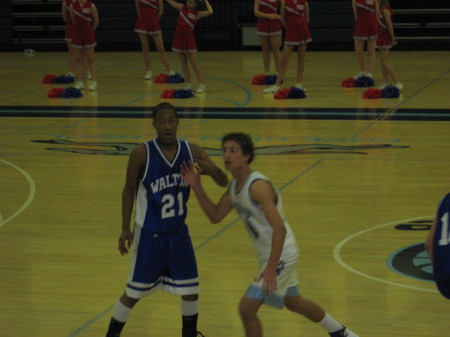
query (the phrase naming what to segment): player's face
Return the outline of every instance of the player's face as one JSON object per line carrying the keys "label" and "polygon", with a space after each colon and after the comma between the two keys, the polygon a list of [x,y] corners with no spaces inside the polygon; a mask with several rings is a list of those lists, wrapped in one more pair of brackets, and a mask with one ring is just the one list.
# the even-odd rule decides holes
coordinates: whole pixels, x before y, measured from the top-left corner
{"label": "player's face", "polygon": [[187,0],[187,3],[186,4],[189,9],[196,9],[197,5],[196,1],[194,0]]}
{"label": "player's face", "polygon": [[176,136],[178,124],[179,121],[174,111],[169,109],[159,111],[157,115],[153,122],[153,125],[157,133],[157,137],[162,143],[169,144],[176,142]]}
{"label": "player's face", "polygon": [[240,146],[237,142],[231,140],[225,142],[222,147],[224,164],[227,170],[232,170],[240,167],[243,165],[248,165],[247,162],[250,156],[244,154]]}

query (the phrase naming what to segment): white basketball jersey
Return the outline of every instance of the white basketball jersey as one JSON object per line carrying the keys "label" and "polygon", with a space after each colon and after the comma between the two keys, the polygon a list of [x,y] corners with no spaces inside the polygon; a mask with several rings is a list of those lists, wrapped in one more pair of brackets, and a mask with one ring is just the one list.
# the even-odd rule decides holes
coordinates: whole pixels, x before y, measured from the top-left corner
{"label": "white basketball jersey", "polygon": [[236,193],[236,180],[232,180],[230,187],[230,191],[231,199],[235,208],[240,215],[253,241],[253,247],[257,252],[261,261],[267,260],[270,255],[272,244],[273,228],[267,219],[261,208],[251,197],[250,188],[253,182],[257,180],[262,180],[268,182],[272,187],[276,195],[276,207],[282,219],[287,232],[281,257],[282,260],[287,261],[298,258],[298,249],[295,237],[288,223],[285,219],[282,203],[281,195],[275,186],[273,186],[269,179],[257,171],[252,171],[248,177],[240,192]]}

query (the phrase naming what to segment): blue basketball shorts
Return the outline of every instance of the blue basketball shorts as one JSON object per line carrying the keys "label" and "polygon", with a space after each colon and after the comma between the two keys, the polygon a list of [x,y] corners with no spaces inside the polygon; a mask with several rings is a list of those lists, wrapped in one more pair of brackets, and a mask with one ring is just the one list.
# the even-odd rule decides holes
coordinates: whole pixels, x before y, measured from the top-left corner
{"label": "blue basketball shorts", "polygon": [[152,232],[140,226],[135,226],[134,230],[133,245],[131,253],[130,271],[125,293],[132,298],[141,298],[159,289],[169,293],[180,295],[186,295],[197,294],[199,290],[198,272],[194,250],[187,226],[175,232],[165,233],[158,233]]}

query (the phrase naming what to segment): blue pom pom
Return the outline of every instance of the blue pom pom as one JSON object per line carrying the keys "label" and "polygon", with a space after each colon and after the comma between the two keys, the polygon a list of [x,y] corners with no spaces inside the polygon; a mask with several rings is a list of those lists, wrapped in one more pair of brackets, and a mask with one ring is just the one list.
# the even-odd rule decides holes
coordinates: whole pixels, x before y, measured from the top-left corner
{"label": "blue pom pom", "polygon": [[264,85],[271,85],[275,84],[275,83],[277,79],[277,75],[267,75],[266,77],[265,75],[264,81]]}
{"label": "blue pom pom", "polygon": [[299,88],[293,87],[291,87],[287,98],[300,99],[306,98],[306,94],[304,90]]}
{"label": "blue pom pom", "polygon": [[385,98],[398,98],[400,94],[400,90],[397,87],[393,86],[386,86],[382,91],[382,97]]}
{"label": "blue pom pom", "polygon": [[177,90],[176,90],[173,95],[173,98],[178,99],[190,98],[194,96],[193,91],[190,89],[187,90],[181,89]]}
{"label": "blue pom pom", "polygon": [[371,77],[365,76],[359,76],[356,80],[356,86],[359,87],[370,87],[374,86],[374,81]]}
{"label": "blue pom pom", "polygon": [[72,83],[74,82],[74,78],[75,77],[66,75],[62,75],[60,76],[59,76],[54,79],[54,83],[59,84],[63,84]]}
{"label": "blue pom pom", "polygon": [[185,80],[180,74],[176,73],[173,75],[169,75],[168,80],[167,78],[167,83],[184,83],[185,81]]}
{"label": "blue pom pom", "polygon": [[83,96],[80,90],[75,88],[76,87],[68,87],[62,92],[60,97],[63,98],[78,98]]}

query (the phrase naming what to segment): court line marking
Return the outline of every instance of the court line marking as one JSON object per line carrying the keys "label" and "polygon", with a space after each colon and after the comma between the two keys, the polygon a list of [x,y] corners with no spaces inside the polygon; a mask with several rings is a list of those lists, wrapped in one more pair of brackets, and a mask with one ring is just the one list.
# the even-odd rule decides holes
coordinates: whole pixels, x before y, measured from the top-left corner
{"label": "court line marking", "polygon": [[[241,219],[238,217],[230,222],[208,238],[199,244],[194,247],[195,252],[200,249],[229,229]],[[80,327],[67,336],[69,337],[73,337],[77,335],[82,332],[91,325],[114,308],[115,304],[113,304],[103,311],[88,321]],[[324,161],[324,159],[320,159],[305,169],[295,176],[289,181],[281,186],[279,189],[281,191],[306,174],[314,168]]]}
{"label": "court line marking", "polygon": [[450,72],[450,69],[449,69],[436,77],[415,92],[404,100],[404,101],[399,102],[396,106],[390,109],[384,114],[380,118],[380,120],[384,119],[389,115],[395,113],[399,108],[400,107],[412,99],[420,93],[426,89],[427,89],[436,82],[443,78],[445,76]]}
{"label": "court line marking", "polygon": [[[398,220],[394,222],[392,222],[368,228],[350,235],[344,239],[336,245],[333,251],[333,256],[334,258],[340,266],[358,275],[374,281],[400,287],[433,293],[438,293],[438,291],[419,287],[411,286],[378,278],[362,272],[352,267],[343,260],[340,254],[342,247],[350,241],[358,236],[362,235],[374,230],[398,224]],[[425,219],[429,219],[430,216],[426,217],[422,217],[404,220],[409,222],[419,220]]]}
{"label": "court line marking", "polygon": [[450,70],[448,70],[443,73],[442,73],[426,84],[409,96],[403,101],[399,103],[394,107],[390,109],[384,113],[377,119],[361,130],[355,134],[354,133],[354,137],[355,137],[363,133],[376,124],[378,124],[378,122],[386,119],[391,115],[395,114],[395,113],[400,107],[414,98],[420,93],[426,89],[427,89],[436,82],[438,81],[445,76],[450,72]]}
{"label": "court line marking", "polygon": [[10,166],[18,171],[25,177],[28,182],[30,186],[29,194],[24,204],[13,214],[10,217],[3,220],[3,217],[0,213],[0,227],[1,227],[11,221],[16,217],[18,216],[29,207],[35,196],[36,192],[36,186],[33,179],[32,178],[26,171],[19,167],[13,164],[12,163],[2,159],[0,159],[0,162],[2,162]]}
{"label": "court line marking", "polygon": [[37,92],[43,90],[41,89],[33,89],[22,93],[16,94],[13,93],[12,95],[5,97],[1,99],[0,98],[0,102],[4,102],[9,100],[17,98],[22,96],[26,96]]}
{"label": "court line marking", "polygon": [[249,90],[245,87],[237,83],[219,78],[210,76],[205,76],[206,78],[210,78],[215,80],[224,82],[232,85],[237,87],[241,89],[246,93],[247,97],[243,104],[240,104],[237,106],[244,107],[249,104],[252,99],[252,94],[250,90]]}

